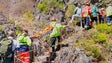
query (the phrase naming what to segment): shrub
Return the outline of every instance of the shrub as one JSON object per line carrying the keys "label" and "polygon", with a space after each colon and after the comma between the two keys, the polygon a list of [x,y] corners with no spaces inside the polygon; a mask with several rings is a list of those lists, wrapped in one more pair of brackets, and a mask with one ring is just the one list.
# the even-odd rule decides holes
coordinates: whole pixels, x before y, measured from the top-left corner
{"label": "shrub", "polygon": [[[68,5],[68,8],[66,14],[67,18],[71,17],[74,13],[74,11],[75,7],[73,3],[72,3]],[[70,20],[68,19],[67,19],[68,21]]]}
{"label": "shrub", "polygon": [[37,25],[41,28],[44,29],[50,24],[48,23],[43,23],[41,22]]}
{"label": "shrub", "polygon": [[105,24],[99,24],[96,28],[99,32],[103,33],[107,33],[108,34],[112,32],[112,28],[109,26]]}
{"label": "shrub", "polygon": [[64,4],[62,2],[58,2],[56,5],[57,8],[61,10],[64,8]]}
{"label": "shrub", "polygon": [[83,48],[86,50],[86,55],[89,56],[93,56],[95,58],[99,58],[100,54],[100,49],[99,48],[95,46],[95,44],[94,40],[81,39],[77,44],[76,42],[76,47]]}
{"label": "shrub", "polygon": [[44,11],[44,10],[46,7],[46,5],[44,4],[40,4],[38,5],[38,9],[40,12]]}
{"label": "shrub", "polygon": [[0,27],[0,31],[4,31],[4,28],[1,24]]}
{"label": "shrub", "polygon": [[22,28],[19,24],[17,25],[16,26],[17,30],[16,31],[16,35],[18,35],[22,33]]}
{"label": "shrub", "polygon": [[92,51],[86,51],[86,55],[88,56],[92,56]]}
{"label": "shrub", "polygon": [[24,15],[23,15],[26,21],[32,21],[34,18],[34,16],[32,12],[30,11],[26,11]]}
{"label": "shrub", "polygon": [[15,23],[14,19],[10,16],[9,17],[9,22],[10,24],[14,24]]}
{"label": "shrub", "polygon": [[9,19],[9,23],[12,24],[16,23],[15,22],[13,19]]}
{"label": "shrub", "polygon": [[84,39],[80,39],[75,45],[77,47],[81,47],[81,48],[85,47],[87,39],[86,41],[85,37]]}
{"label": "shrub", "polygon": [[100,49],[98,47],[94,46],[92,48],[92,53],[94,54],[92,54],[94,58],[99,58],[100,56]]}
{"label": "shrub", "polygon": [[44,12],[45,14],[49,12],[51,9],[55,7],[59,10],[60,10],[64,8],[64,4],[63,4],[62,0],[55,1],[53,0],[46,0],[37,5],[37,10],[38,8],[39,12]]}
{"label": "shrub", "polygon": [[108,39],[106,34],[101,33],[97,33],[94,37],[94,41],[97,43],[102,43],[102,44],[107,42]]}
{"label": "shrub", "polygon": [[53,8],[51,7],[56,7],[57,2],[53,0],[48,3],[50,4],[49,7]]}
{"label": "shrub", "polygon": [[107,63],[107,62],[103,60],[98,63]]}

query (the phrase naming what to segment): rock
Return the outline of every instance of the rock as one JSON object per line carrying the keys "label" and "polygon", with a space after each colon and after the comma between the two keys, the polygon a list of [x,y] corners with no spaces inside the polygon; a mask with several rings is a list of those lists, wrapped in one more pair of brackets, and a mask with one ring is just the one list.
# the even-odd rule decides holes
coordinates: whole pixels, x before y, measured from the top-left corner
{"label": "rock", "polygon": [[29,10],[29,11],[33,11],[34,10],[34,6],[33,8],[35,1],[33,0],[0,0],[0,12],[3,12],[4,15],[8,17],[11,16],[14,18],[19,17],[18,19],[21,18],[24,13]]}
{"label": "rock", "polygon": [[1,12],[0,15],[0,25],[4,25],[4,24],[8,23],[8,21],[7,17],[5,17]]}

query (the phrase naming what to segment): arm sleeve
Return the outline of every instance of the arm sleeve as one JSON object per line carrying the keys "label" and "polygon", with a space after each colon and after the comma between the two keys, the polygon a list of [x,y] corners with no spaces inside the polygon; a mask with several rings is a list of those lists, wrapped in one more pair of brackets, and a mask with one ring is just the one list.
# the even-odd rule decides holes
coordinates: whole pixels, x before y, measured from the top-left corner
{"label": "arm sleeve", "polygon": [[18,51],[20,47],[19,42],[17,40],[13,40],[12,50],[14,51],[14,50]]}
{"label": "arm sleeve", "polygon": [[66,26],[65,25],[61,25],[61,30],[63,30]]}
{"label": "arm sleeve", "polygon": [[29,46],[33,45],[32,44],[30,37],[27,37],[27,45]]}
{"label": "arm sleeve", "polygon": [[99,11],[97,7],[96,10],[97,13]]}
{"label": "arm sleeve", "polygon": [[78,8],[77,9],[77,6],[74,10],[75,13]]}

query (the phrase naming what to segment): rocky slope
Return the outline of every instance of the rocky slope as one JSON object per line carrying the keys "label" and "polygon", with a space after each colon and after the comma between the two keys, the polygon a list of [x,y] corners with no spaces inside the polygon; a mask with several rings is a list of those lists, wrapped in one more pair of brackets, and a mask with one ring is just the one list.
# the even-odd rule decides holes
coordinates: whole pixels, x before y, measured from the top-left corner
{"label": "rocky slope", "polygon": [[[8,23],[8,27],[11,27],[12,25],[12,28],[16,26],[17,28],[17,33],[21,32],[21,28],[25,29],[24,28],[29,30],[30,35],[31,35],[38,32],[42,30],[48,26],[51,18],[54,15],[58,20],[59,23],[63,17],[64,19],[65,17],[64,21],[69,21],[74,12],[74,1],[77,2],[79,1],[84,2],[88,0],[62,0],[64,1],[58,0],[55,1],[51,0],[0,0],[0,25],[4,25],[3,26]],[[70,32],[70,29],[66,30],[68,32],[64,35],[62,44],[64,45],[62,49],[60,51],[56,51],[56,58],[53,58],[52,63],[112,63],[112,43],[111,34],[112,36],[112,31],[111,27],[109,27],[105,25],[101,25],[96,28],[98,29],[95,29],[83,31],[84,30],[80,28],[75,26],[75,30],[73,31],[72,29]],[[43,51],[42,46],[39,46],[40,48],[38,53],[42,55],[37,55],[36,59],[34,60],[41,63],[47,61],[47,62],[49,61],[45,59],[50,56],[48,55],[50,54],[46,54],[46,51]],[[46,40],[46,38],[49,38],[49,36],[45,36],[47,37],[40,38]],[[35,41],[37,42],[38,39]],[[5,27],[7,27],[6,25]],[[35,43],[37,44],[39,43]],[[105,28],[102,28],[103,27]],[[41,54],[42,53],[44,54]]]}
{"label": "rocky slope", "polygon": [[32,11],[34,10],[34,6],[33,8],[35,1],[33,0],[0,0],[0,12],[1,12],[6,16],[8,17],[11,16],[14,18],[19,17],[21,17],[23,13],[24,13],[29,10]]}

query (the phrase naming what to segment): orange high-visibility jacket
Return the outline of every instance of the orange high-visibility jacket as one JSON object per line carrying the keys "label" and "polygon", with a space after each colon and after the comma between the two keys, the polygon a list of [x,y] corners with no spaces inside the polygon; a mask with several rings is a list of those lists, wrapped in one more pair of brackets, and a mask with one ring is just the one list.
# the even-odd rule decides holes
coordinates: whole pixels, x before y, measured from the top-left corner
{"label": "orange high-visibility jacket", "polygon": [[86,6],[82,8],[82,18],[90,16],[92,13],[92,7],[90,6]]}

